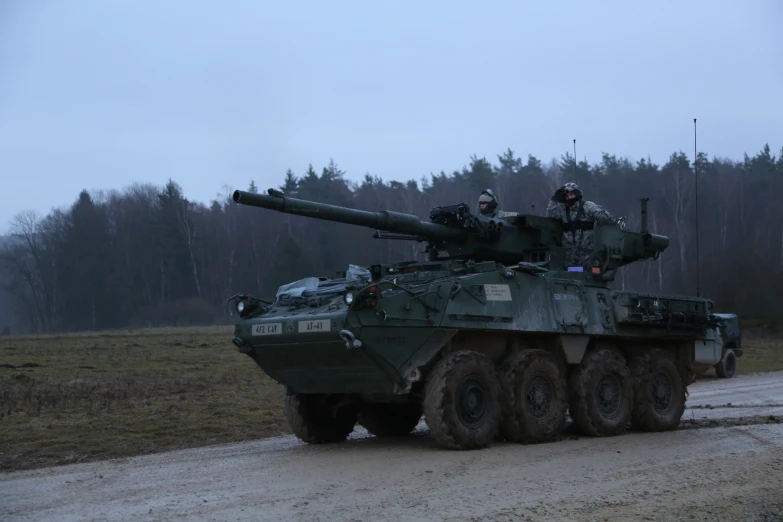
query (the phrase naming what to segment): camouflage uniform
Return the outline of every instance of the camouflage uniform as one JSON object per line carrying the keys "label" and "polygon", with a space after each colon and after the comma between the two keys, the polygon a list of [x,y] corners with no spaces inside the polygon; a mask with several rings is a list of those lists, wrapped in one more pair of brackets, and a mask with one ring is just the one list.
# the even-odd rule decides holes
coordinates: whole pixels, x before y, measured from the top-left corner
{"label": "camouflage uniform", "polygon": [[[613,221],[611,214],[595,203],[590,201],[583,201],[581,189],[574,183],[567,183],[555,192],[547,208],[547,217],[557,218],[567,226],[563,236],[563,245],[565,249],[565,258],[566,266],[575,266],[590,267],[595,265],[594,257],[593,228],[595,224],[605,224]],[[564,198],[569,191],[575,193],[576,197],[568,201]]]}
{"label": "camouflage uniform", "polygon": [[[495,218],[502,219],[509,216],[516,215],[516,213],[510,213],[502,210],[498,210],[499,200],[491,189],[485,189],[479,197],[478,206],[479,212],[483,217],[490,218]],[[486,207],[482,210],[481,205],[483,203],[487,203]]]}

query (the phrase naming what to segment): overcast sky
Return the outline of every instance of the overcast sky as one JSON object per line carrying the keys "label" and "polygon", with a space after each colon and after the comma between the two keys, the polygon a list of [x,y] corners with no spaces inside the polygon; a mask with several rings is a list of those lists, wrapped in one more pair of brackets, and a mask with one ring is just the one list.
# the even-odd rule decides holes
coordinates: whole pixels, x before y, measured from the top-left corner
{"label": "overcast sky", "polygon": [[777,155],[783,143],[783,2],[776,0],[599,1],[512,1],[458,2],[442,0],[399,2],[196,1],[0,0],[0,233],[6,232],[12,215],[26,209],[47,213],[52,207],[72,204],[81,189],[121,188],[135,181],[163,184],[170,176],[182,185],[188,198],[209,202],[225,185],[244,189],[253,178],[261,189],[279,185],[288,167],[299,176],[311,162],[319,172],[331,157],[354,180],[368,172],[386,179],[404,180],[462,168],[473,153],[492,160],[508,146],[524,159],[529,152],[545,161],[569,151],[577,138],[577,156],[597,162],[602,151],[637,159],[648,155],[661,164],[677,149],[693,155],[693,118],[698,118],[698,150],[741,160],[743,153],[755,154],[767,141]]}

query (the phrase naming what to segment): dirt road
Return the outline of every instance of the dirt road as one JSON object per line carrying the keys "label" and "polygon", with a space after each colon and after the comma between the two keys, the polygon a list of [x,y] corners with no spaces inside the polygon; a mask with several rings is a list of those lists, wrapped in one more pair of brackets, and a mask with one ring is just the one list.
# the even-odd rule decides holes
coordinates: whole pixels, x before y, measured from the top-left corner
{"label": "dirt road", "polygon": [[437,449],[422,424],[416,436],[384,443],[357,429],[350,442],[332,446],[307,446],[290,437],[195,449],[121,460],[84,464],[0,475],[0,520],[168,520],[183,518],[190,520],[583,520],[783,520],[783,424],[777,424],[783,415],[783,373],[700,381],[691,387],[683,430],[658,434],[630,433],[613,439],[572,438],[556,443],[528,446],[501,444],[482,451],[454,452]]}

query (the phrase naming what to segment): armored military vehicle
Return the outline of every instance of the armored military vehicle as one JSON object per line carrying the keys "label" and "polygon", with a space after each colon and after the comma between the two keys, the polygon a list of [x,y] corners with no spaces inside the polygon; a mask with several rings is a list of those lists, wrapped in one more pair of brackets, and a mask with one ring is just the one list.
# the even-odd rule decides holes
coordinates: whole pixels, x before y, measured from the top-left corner
{"label": "armored military vehicle", "polygon": [[442,448],[476,450],[498,440],[532,443],[556,440],[564,430],[569,415],[577,431],[594,437],[620,434],[630,426],[640,430],[673,430],[684,412],[686,388],[698,374],[720,362],[729,324],[736,335],[736,317],[715,314],[710,299],[609,289],[620,267],[643,259],[654,259],[668,247],[668,238],[647,231],[646,199],[642,200],[642,231],[630,231],[618,222],[594,227],[596,268],[566,267],[562,240],[566,225],[551,218],[511,213],[500,220],[473,214],[465,203],[432,208],[429,223],[411,215],[390,211],[370,212],[290,198],[271,188],[267,195],[234,191],[234,202],[296,215],[372,228],[376,238],[417,241],[425,244],[426,260],[349,267],[332,277],[307,277],[280,287],[273,299],[265,300],[243,293],[229,298],[239,315],[232,343],[285,388],[285,408],[293,433],[308,444],[344,441],[358,423],[377,436],[399,436],[413,431],[423,415],[433,437]]}

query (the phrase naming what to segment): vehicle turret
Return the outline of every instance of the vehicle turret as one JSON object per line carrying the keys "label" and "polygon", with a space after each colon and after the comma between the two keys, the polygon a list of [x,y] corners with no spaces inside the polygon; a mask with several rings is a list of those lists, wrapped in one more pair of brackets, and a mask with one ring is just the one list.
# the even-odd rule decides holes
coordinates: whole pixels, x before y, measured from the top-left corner
{"label": "vehicle turret", "polygon": [[[552,270],[565,270],[562,240],[565,227],[559,220],[530,214],[509,213],[502,218],[489,218],[471,213],[469,206],[464,203],[436,207],[430,210],[430,222],[420,220],[417,216],[388,210],[372,212],[288,197],[278,190],[270,189],[266,195],[237,190],[233,194],[233,201],[239,204],[269,209],[284,213],[349,224],[375,229],[374,238],[427,242],[426,252],[430,260],[469,259],[477,262],[494,261],[506,264],[534,263]],[[646,212],[647,199],[642,199],[642,230],[638,232],[625,230],[618,221],[595,226],[595,256],[600,269],[593,272],[606,281],[612,281],[619,267],[644,259],[654,259],[668,247],[668,237],[649,233],[647,229]]]}

